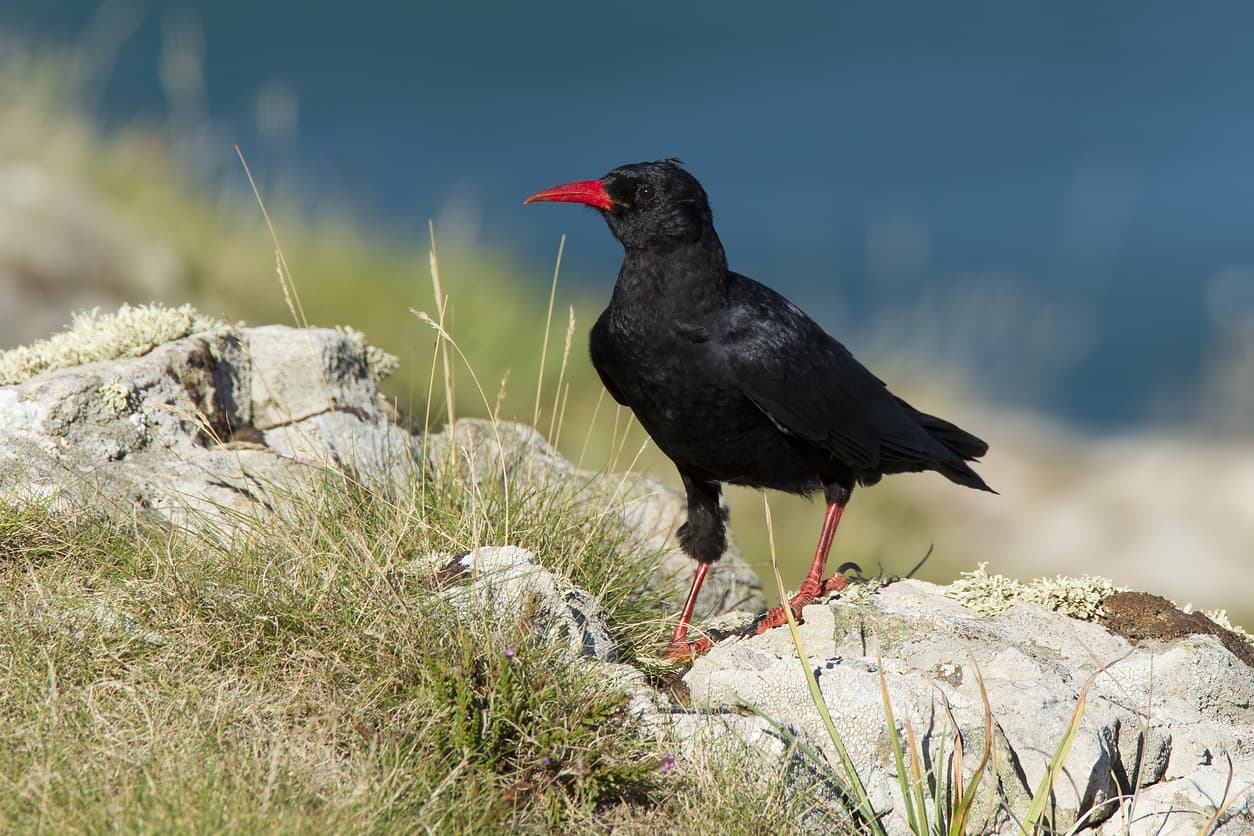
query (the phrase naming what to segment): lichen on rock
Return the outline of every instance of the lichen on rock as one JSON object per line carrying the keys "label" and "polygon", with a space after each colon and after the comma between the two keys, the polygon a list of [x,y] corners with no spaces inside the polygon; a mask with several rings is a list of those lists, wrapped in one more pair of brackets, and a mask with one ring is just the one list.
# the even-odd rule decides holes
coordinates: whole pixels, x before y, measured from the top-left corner
{"label": "lichen on rock", "polygon": [[398,357],[370,344],[363,333],[349,326],[336,326],[337,330],[351,341],[353,345],[365,359],[367,374],[372,381],[377,383],[393,374],[399,367],[399,361]]}
{"label": "lichen on rock", "polygon": [[32,344],[0,352],[0,386],[17,384],[43,372],[95,362],[145,355],[159,345],[200,332],[229,330],[231,326],[225,321],[201,314],[188,304],[173,308],[157,304],[131,306],[124,303],[115,313],[101,314],[99,308],[73,314],[70,326],[61,332]]}
{"label": "lichen on rock", "polygon": [[115,415],[120,416],[127,415],[133,411],[133,399],[134,395],[132,387],[115,374],[100,386],[98,392],[103,402],[110,407]]}
{"label": "lichen on rock", "polygon": [[[1108,615],[1103,603],[1118,593],[1129,593],[1129,589],[1100,576],[1040,578],[1027,583],[998,574],[989,574],[986,570],[987,562],[981,562],[975,570],[964,573],[946,589],[946,596],[962,603],[975,613],[985,617],[996,615],[1018,601],[1036,603],[1068,616],[1087,621],[1100,621]],[[1239,638],[1247,644],[1254,645],[1254,636],[1241,627],[1232,623],[1224,610],[1205,610],[1200,613],[1217,626]],[[1196,610],[1190,603],[1178,607],[1183,616],[1191,614]]]}
{"label": "lichen on rock", "polygon": [[1126,590],[1099,576],[1040,578],[1027,583],[998,574],[987,574],[987,562],[981,562],[975,570],[965,573],[946,590],[946,596],[961,602],[978,615],[991,616],[1001,612],[1017,601],[1036,603],[1074,618],[1091,621],[1102,616],[1102,601],[1111,595]]}

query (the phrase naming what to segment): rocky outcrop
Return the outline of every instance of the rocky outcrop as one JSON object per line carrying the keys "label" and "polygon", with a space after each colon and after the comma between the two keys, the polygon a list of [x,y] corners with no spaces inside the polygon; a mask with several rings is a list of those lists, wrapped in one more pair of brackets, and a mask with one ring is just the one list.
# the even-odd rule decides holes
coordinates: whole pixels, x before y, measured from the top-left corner
{"label": "rocky outcrop", "polygon": [[[946,595],[947,589],[917,580],[886,584],[854,584],[848,597],[806,608],[799,634],[824,700],[876,811],[890,833],[907,833],[880,685],[886,687],[902,741],[913,731],[928,771],[953,750],[955,723],[965,749],[965,773],[968,780],[985,746],[985,728],[992,728],[991,761],[979,793],[972,832],[1018,833],[1018,822],[1037,791],[1084,695],[1078,730],[1049,796],[1048,815],[1056,832],[1195,834],[1210,823],[1214,834],[1245,834],[1254,826],[1254,671],[1209,634],[1135,644],[1093,622],[1075,619],[1034,603],[1018,603],[987,617]],[[791,771],[795,780],[812,786],[827,768],[799,756],[792,743],[804,743],[821,753],[836,776],[844,776],[811,694],[789,629],[719,643],[667,688],[628,665],[612,664],[614,647],[592,601],[548,574],[524,550],[483,548],[464,557],[461,564],[480,568],[458,600],[476,599],[506,625],[522,611],[502,609],[515,578],[529,595],[540,592],[539,620],[628,691],[632,712],[646,730],[694,757],[706,747],[735,741],[755,751],[757,760]],[[843,805],[833,790],[827,799],[834,809]]]}
{"label": "rocky outcrop", "polygon": [[404,479],[416,468],[418,443],[397,425],[375,386],[360,338],[337,330],[271,327],[207,331],[161,345],[140,357],[91,363],[47,372],[18,385],[0,388],[0,482],[11,497],[52,499],[63,506],[134,510],[175,526],[210,531],[222,536],[263,516],[273,505],[275,493],[294,490],[325,473],[326,465],[347,468],[366,478],[392,481]]}
{"label": "rocky outcrop", "polygon": [[542,567],[531,553],[517,547],[482,547],[457,558],[440,573],[445,581],[465,581],[449,584],[447,598],[462,619],[489,615],[503,631],[516,629],[519,613],[527,612],[530,633],[562,645],[571,657],[613,661],[618,657],[619,650],[605,622],[603,607],[595,597]]}
{"label": "rocky outcrop", "polygon": [[[1209,634],[1136,645],[1095,623],[1074,619],[1036,604],[1017,603],[993,617],[983,617],[945,595],[945,588],[917,581],[901,581],[856,598],[807,608],[800,633],[824,698],[877,810],[896,810],[894,829],[905,833],[881,693],[882,672],[903,740],[909,722],[928,762],[952,747],[951,713],[962,733],[968,769],[980,757],[987,715],[980,682],[991,708],[996,807],[1003,809],[985,826],[1014,833],[1013,811],[1025,811],[1066,731],[1082,691],[1089,685],[1078,733],[1054,785],[1050,807],[1055,827],[1066,830],[1080,819],[1103,832],[1197,833],[1222,803],[1231,763],[1233,783],[1228,798],[1237,798],[1215,833],[1247,833],[1254,820],[1254,694],[1254,671]],[[750,639],[720,643],[684,675],[693,709],[713,715],[735,713],[746,703],[791,728],[838,763],[811,699],[789,630],[778,629]],[[976,810],[987,809],[987,796],[976,803]]]}
{"label": "rocky outcrop", "polygon": [[[1195,833],[1218,814],[1213,833],[1246,833],[1254,824],[1254,673],[1227,630],[1199,630],[1201,616],[1175,618],[1173,631],[1150,630],[1161,620],[1144,600],[1119,599],[1137,614],[1120,633],[1036,603],[1015,602],[995,613],[971,600],[971,583],[960,589],[903,580],[889,585],[855,584],[839,599],[806,608],[800,631],[808,663],[871,799],[890,832],[906,832],[881,690],[886,688],[900,733],[914,732],[927,770],[953,748],[955,725],[965,748],[968,773],[982,753],[988,728],[993,758],[976,806],[979,828],[1013,833],[1085,694],[1078,732],[1048,801],[1054,828],[1109,832]],[[388,363],[351,332],[270,326],[250,329],[215,328],[158,346],[142,356],[51,370],[0,390],[0,482],[8,499],[39,498],[77,507],[145,514],[167,524],[225,537],[267,517],[282,497],[335,468],[384,486],[404,486],[419,473],[438,472],[481,490],[510,490],[512,502],[539,501],[545,485],[563,485],[575,500],[601,509],[659,557],[651,584],[677,605],[691,578],[692,564],[679,550],[673,534],[685,511],[682,497],[651,479],[579,472],[529,427],[466,420],[422,440],[400,428],[374,384]],[[837,760],[806,686],[805,669],[787,628],[720,642],[671,683],[616,661],[619,651],[595,597],[545,569],[533,555],[506,543],[457,556],[446,568],[444,593],[454,611],[516,624],[522,614],[568,648],[570,657],[599,669],[627,690],[631,712],[647,733],[665,738],[681,754],[723,742],[749,746],[764,763],[776,762],[801,782],[826,788],[825,767],[799,756],[791,743],[803,741],[834,765]],[[764,606],[759,579],[731,549],[707,580],[701,602],[707,616],[739,608],[745,617]],[[1088,598],[1062,596],[1057,600],[1091,610]]]}

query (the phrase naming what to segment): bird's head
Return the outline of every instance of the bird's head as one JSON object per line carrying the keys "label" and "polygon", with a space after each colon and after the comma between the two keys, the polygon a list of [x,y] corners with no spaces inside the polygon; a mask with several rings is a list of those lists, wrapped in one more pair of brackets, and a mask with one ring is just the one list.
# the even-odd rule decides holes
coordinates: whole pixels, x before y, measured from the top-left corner
{"label": "bird's head", "polygon": [[548,188],[529,197],[524,203],[544,201],[574,202],[592,206],[601,212],[615,237],[629,250],[697,241],[712,229],[712,215],[706,194],[699,182],[673,158],[658,161],[619,166],[598,180],[579,181]]}

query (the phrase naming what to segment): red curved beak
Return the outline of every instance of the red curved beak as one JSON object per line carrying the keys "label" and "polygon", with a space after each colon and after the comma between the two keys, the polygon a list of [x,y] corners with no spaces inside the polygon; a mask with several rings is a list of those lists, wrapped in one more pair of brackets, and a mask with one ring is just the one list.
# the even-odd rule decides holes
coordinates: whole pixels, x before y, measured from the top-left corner
{"label": "red curved beak", "polygon": [[558,202],[573,202],[588,205],[598,209],[608,211],[613,207],[614,203],[605,190],[602,180],[586,180],[560,185],[541,191],[527,198],[524,203],[547,201]]}

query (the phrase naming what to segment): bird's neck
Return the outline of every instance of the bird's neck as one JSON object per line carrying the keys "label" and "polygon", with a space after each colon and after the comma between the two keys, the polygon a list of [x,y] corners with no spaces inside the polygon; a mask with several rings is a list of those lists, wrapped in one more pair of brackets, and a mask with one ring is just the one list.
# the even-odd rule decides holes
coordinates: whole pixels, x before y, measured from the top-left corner
{"label": "bird's neck", "polygon": [[614,303],[628,303],[635,307],[650,307],[682,300],[682,307],[694,313],[723,304],[728,276],[728,266],[722,245],[715,231],[711,229],[695,241],[676,242],[672,244],[655,244],[641,248],[627,248],[614,293]]}

